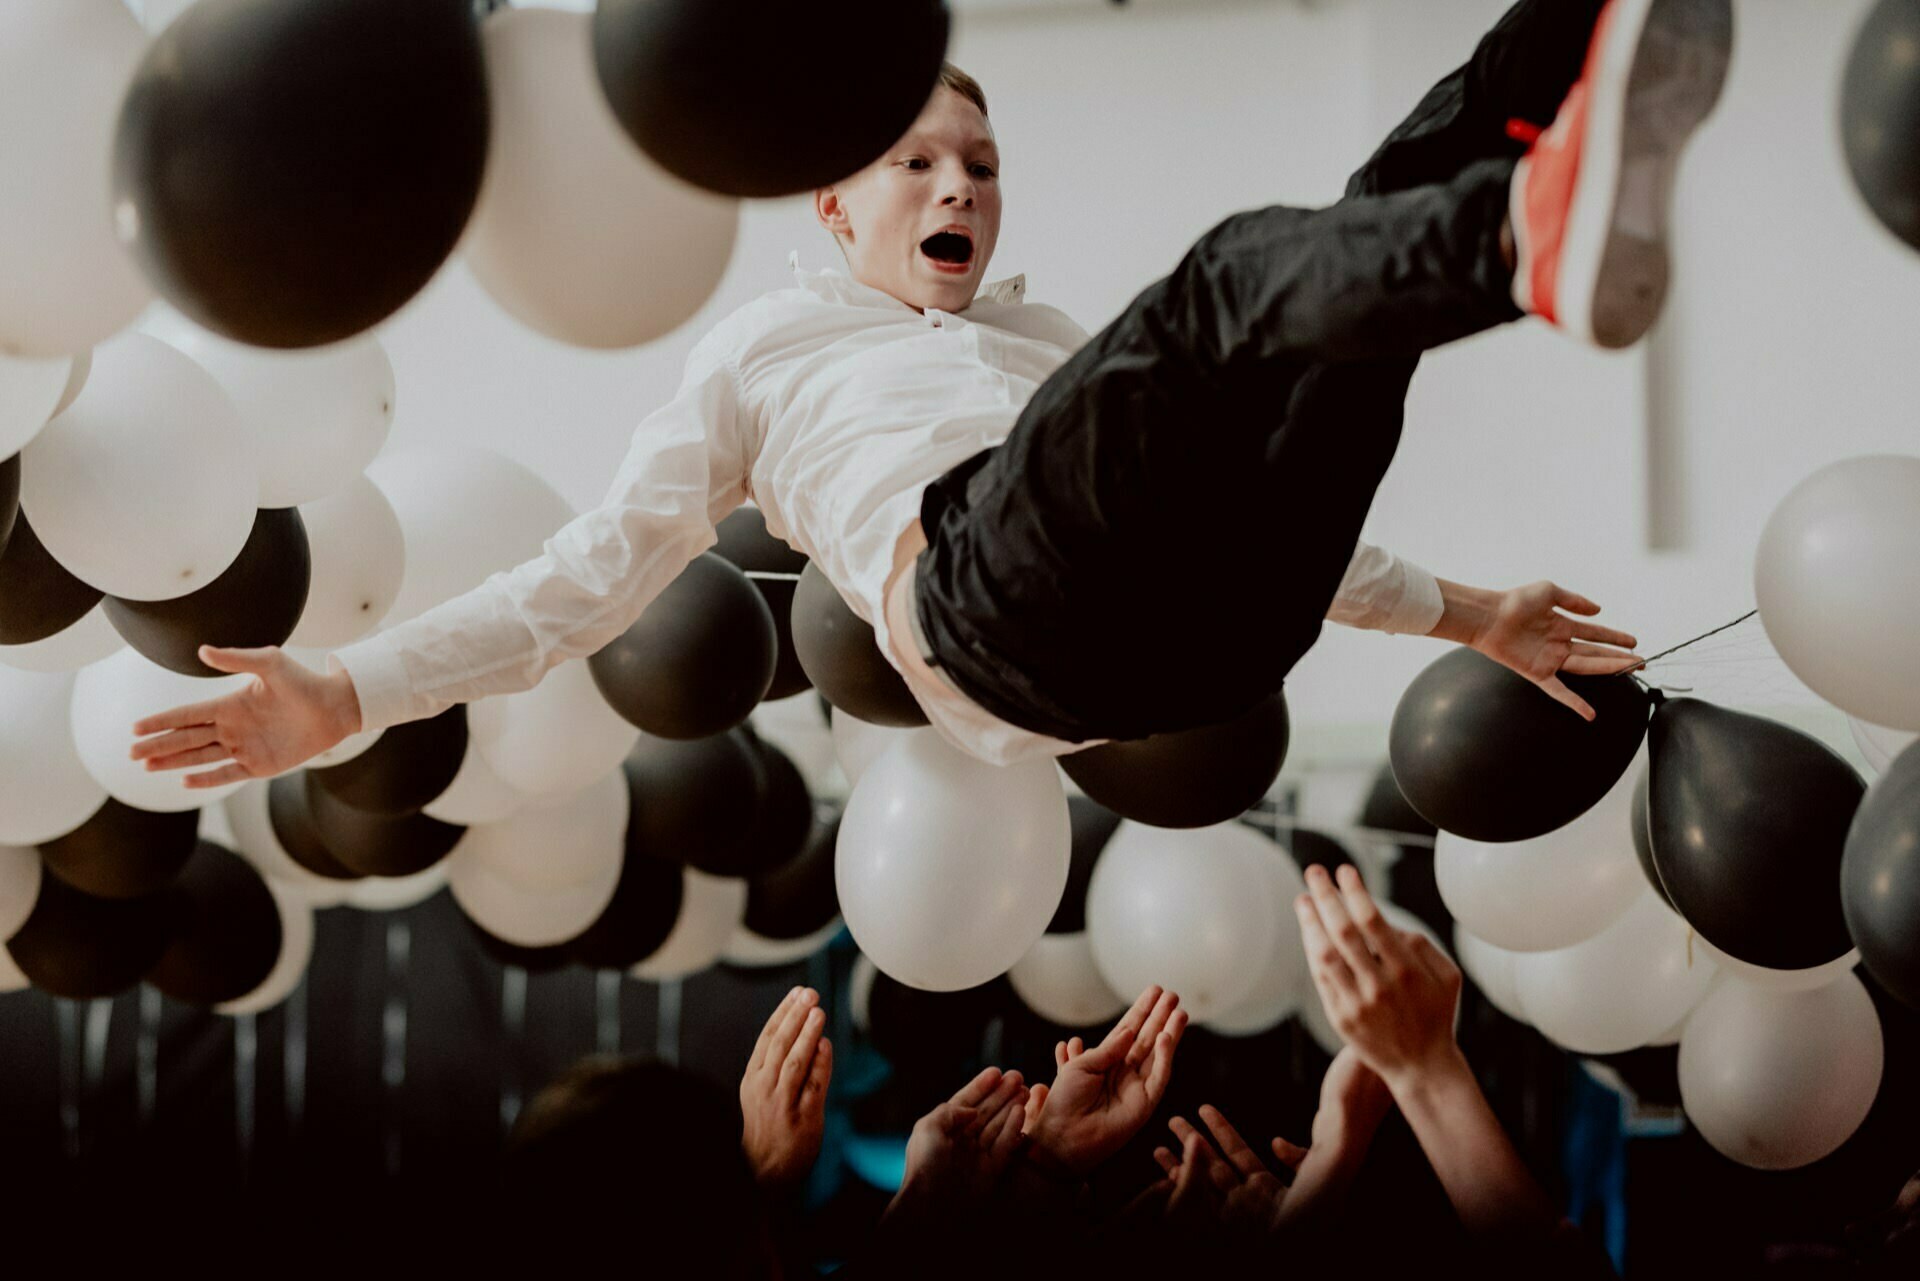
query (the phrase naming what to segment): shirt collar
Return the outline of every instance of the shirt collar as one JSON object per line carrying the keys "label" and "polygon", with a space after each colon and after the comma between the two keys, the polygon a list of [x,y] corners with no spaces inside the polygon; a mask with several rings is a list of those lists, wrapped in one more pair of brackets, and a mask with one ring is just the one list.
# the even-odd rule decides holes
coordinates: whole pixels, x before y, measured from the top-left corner
{"label": "shirt collar", "polygon": [[[825,300],[860,306],[912,310],[907,304],[882,291],[855,280],[844,272],[830,268],[819,271],[811,271],[801,266],[799,250],[792,250],[788,262],[798,286]],[[1027,277],[1021,274],[982,287],[973,301],[1002,304],[1024,303]]]}

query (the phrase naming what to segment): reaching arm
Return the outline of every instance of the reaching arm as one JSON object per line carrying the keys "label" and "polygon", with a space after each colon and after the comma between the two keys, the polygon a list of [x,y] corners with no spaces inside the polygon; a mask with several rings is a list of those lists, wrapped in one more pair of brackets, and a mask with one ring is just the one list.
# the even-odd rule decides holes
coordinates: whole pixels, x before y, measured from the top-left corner
{"label": "reaching arm", "polygon": [[257,681],[223,698],[159,713],[134,725],[135,735],[153,735],[131,749],[154,770],[227,762],[184,779],[194,789],[291,770],[351,732],[376,730],[438,713],[454,703],[530,689],[559,662],[590,655],[623,632],[694,557],[717,542],[716,523],[746,498],[750,446],[725,330],[717,330],[694,349],[676,399],[643,421],[602,505],[572,520],[548,540],[542,554],[429,611],[334,653],[326,678],[307,671],[278,650],[203,650],[202,658],[222,670],[253,674]]}

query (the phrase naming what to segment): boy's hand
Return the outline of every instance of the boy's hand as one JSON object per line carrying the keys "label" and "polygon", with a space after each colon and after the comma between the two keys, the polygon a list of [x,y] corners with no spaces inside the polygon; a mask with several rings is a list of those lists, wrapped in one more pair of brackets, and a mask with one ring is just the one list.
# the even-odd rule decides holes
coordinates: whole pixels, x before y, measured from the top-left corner
{"label": "boy's hand", "polygon": [[1078,1038],[1056,1046],[1057,1075],[1029,1126],[1036,1158],[1082,1177],[1126,1143],[1151,1117],[1169,1083],[1174,1054],[1188,1020],[1175,994],[1149,986],[1098,1047],[1084,1048]]}
{"label": "boy's hand", "polygon": [[1485,591],[1441,583],[1447,613],[1431,634],[1460,641],[1521,675],[1589,721],[1595,718],[1590,704],[1566,687],[1557,674],[1605,675],[1630,669],[1644,661],[1631,651],[1638,641],[1627,633],[1568,617],[1559,610],[1587,616],[1598,614],[1601,606],[1580,595],[1544,581],[1504,591]]}
{"label": "boy's hand", "polygon": [[1305,875],[1310,893],[1295,900],[1312,977],[1330,1019],[1359,1062],[1380,1077],[1395,1093],[1422,1074],[1451,1066],[1459,1057],[1453,1026],[1462,981],[1460,969],[1422,934],[1398,931],[1383,918],[1351,864],[1340,868],[1338,886],[1322,866],[1309,867]]}
{"label": "boy's hand", "polygon": [[135,723],[130,759],[147,761],[147,770],[171,770],[226,761],[218,768],[184,776],[184,787],[203,790],[253,778],[273,777],[292,769],[361,729],[358,697],[346,672],[328,675],[313,672],[276,647],[235,649],[201,646],[200,661],[222,672],[250,674],[256,678],[250,685],[222,697],[161,712]]}
{"label": "boy's hand", "polygon": [[759,1037],[740,1085],[743,1126],[742,1145],[757,1181],[766,1188],[785,1189],[805,1179],[821,1148],[824,1123],[824,1107],[832,1070],[832,1044],[822,1035],[825,1021],[815,990],[795,987],[773,1011]]}

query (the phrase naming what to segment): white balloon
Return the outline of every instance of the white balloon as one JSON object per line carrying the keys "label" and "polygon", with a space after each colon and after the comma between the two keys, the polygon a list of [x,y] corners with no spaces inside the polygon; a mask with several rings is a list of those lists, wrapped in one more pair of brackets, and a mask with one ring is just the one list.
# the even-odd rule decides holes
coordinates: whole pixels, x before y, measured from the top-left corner
{"label": "white balloon", "polygon": [[1877,1012],[1860,979],[1849,975],[1825,987],[1805,992],[1770,991],[1737,981],[1722,983],[1690,1016],[1680,1041],[1678,1072],[1682,1104],[1692,1124],[1715,1149],[1736,1162],[1758,1169],[1783,1170],[1806,1165],[1833,1152],[1855,1132],[1870,1110],[1880,1087],[1884,1065],[1884,1042]]}
{"label": "white balloon", "polygon": [[229,826],[232,848],[255,868],[273,889],[294,895],[311,907],[327,907],[343,902],[356,882],[320,876],[292,859],[278,840],[269,817],[269,780],[248,780],[226,798],[219,807]]}
{"label": "white balloon", "polygon": [[1442,831],[1435,844],[1435,873],[1441,898],[1454,917],[1474,936],[1509,951],[1534,952],[1570,947],[1596,935],[1619,919],[1647,887],[1632,841],[1632,795],[1647,755],[1643,745],[1634,762],[1601,800],[1566,826],[1536,838],[1508,843],[1484,843]]}
{"label": "white balloon", "polygon": [[502,941],[524,947],[546,947],[574,939],[591,927],[612,900],[620,876],[621,860],[613,860],[595,879],[552,891],[532,890],[495,872],[488,864],[467,852],[465,839],[445,862],[449,887],[457,904],[475,923]]}
{"label": "white balloon", "polygon": [[290,996],[303,979],[311,959],[315,930],[313,907],[294,890],[268,879],[267,886],[275,901],[282,927],[282,945],[276,963],[265,979],[253,991],[215,1007],[215,1013],[231,1016],[261,1013],[276,1006]]}
{"label": "white balloon", "polygon": [[683,870],[682,906],[673,928],[659,949],[627,972],[634,978],[657,982],[680,979],[704,970],[717,963],[744,918],[749,887],[745,880],[710,876],[690,867]]}
{"label": "white balloon", "polygon": [[313,560],[307,606],[287,642],[288,646],[330,648],[346,645],[371,632],[385,617],[398,596],[405,569],[405,539],[398,519],[382,491],[364,476],[354,476],[338,491],[300,508]]}
{"label": "white balloon", "polygon": [[66,674],[43,674],[0,669],[0,796],[0,844],[38,845],[70,832],[89,819],[108,797],[82,763],[72,737],[70,710],[73,677]]}
{"label": "white balloon", "polygon": [[197,0],[137,0],[137,5],[142,23],[148,32],[157,34],[183,12],[194,4]]}
{"label": "white balloon", "polygon": [[135,333],[113,339],[97,349],[89,382],[73,405],[39,433],[22,453],[21,504],[48,553],[73,575],[110,595],[142,601],[178,598],[210,584],[235,561],[254,527],[260,484],[251,445],[229,400],[209,375],[180,353],[151,337]]}
{"label": "white balloon", "polygon": [[75,402],[87,383],[91,373],[93,357],[91,347],[78,352],[71,357],[68,379],[59,400],[48,420],[63,413]]}
{"label": "white balloon", "polygon": [[109,794],[129,806],[159,812],[190,811],[232,795],[242,784],[237,782],[210,789],[188,789],[183,781],[196,770],[148,771],[143,763],[129,759],[135,721],[181,705],[219,697],[251,684],[252,676],[238,675],[207,679],[184,675],[162,668],[128,648],[75,675],[71,707],[73,739],[83,765]]}
{"label": "white balloon", "polygon": [[882,727],[859,720],[835,707],[830,713],[831,735],[835,756],[850,787],[857,785],[870,765],[894,745],[916,735],[935,734],[931,729]]}
{"label": "white balloon", "polygon": [[1091,1027],[1111,1022],[1129,1007],[1130,1000],[1113,991],[1095,966],[1091,940],[1085,931],[1043,935],[1007,973],[1011,985],[1021,1001],[1042,1018],[1066,1027]]}
{"label": "white balloon", "polygon": [[52,636],[25,644],[0,647],[0,665],[18,670],[41,672],[73,672],[106,658],[127,647],[106,617],[103,606],[97,605],[73,624]]}
{"label": "white balloon", "polygon": [[1515,974],[1515,962],[1520,954],[1496,947],[1472,934],[1456,921],[1454,932],[1455,954],[1462,969],[1494,1006],[1509,1017],[1524,1023],[1531,1023],[1521,1002]]}
{"label": "white balloon", "polygon": [[617,769],[639,740],[640,731],[612,709],[597,688],[586,661],[566,661],[547,671],[539,684],[523,692],[481,700],[469,706],[470,737],[496,776],[515,791],[532,798],[553,798],[575,792]]}
{"label": "white balloon", "polygon": [[1317,1002],[1293,905],[1296,897],[1305,891],[1305,884],[1294,858],[1282,851],[1282,857],[1265,859],[1263,866],[1268,878],[1276,930],[1274,946],[1265,963],[1258,965],[1252,987],[1234,1006],[1206,1021],[1205,1026],[1218,1034],[1236,1037],[1258,1035],[1286,1021],[1304,1002]]}
{"label": "white balloon", "polygon": [[144,32],[119,0],[10,0],[0,8],[0,121],[5,121],[5,149],[0,154],[0,303],[0,354],[58,356],[86,349],[131,324],[151,297],[151,290],[117,237],[110,197],[110,161],[121,101],[146,46]]}
{"label": "white balloon", "polygon": [[1089,885],[1085,914],[1096,963],[1114,992],[1136,993],[1155,983],[1175,993],[1192,1018],[1203,1021],[1231,1012],[1251,993],[1260,967],[1256,960],[1274,958],[1280,930],[1272,888],[1271,860],[1292,858],[1279,846],[1236,821],[1185,832],[1122,822],[1100,857]]}
{"label": "white balloon", "polygon": [[535,891],[556,891],[602,879],[610,865],[617,871],[624,857],[624,840],[631,795],[623,773],[617,769],[576,793],[553,801],[531,803],[500,822],[470,827],[459,845],[459,856],[485,864],[494,874]]}
{"label": "white balloon", "polygon": [[1065,794],[1054,762],[1037,758],[998,768],[966,755],[932,733],[905,738],[872,764],[849,799],[841,819],[834,871],[841,910],[857,945],[888,975],[909,986],[929,990],[960,990],[984,983],[1009,969],[1041,937],[1063,894],[1070,866],[1070,824]]}
{"label": "white balloon", "polygon": [[871,959],[863,954],[856,954],[848,979],[848,1005],[850,1018],[854,1028],[864,1034],[870,1030],[870,1001],[873,987],[877,979],[878,971]]}
{"label": "white balloon", "polygon": [[13,357],[0,353],[0,461],[17,452],[36,435],[56,413],[77,361],[72,357]]}
{"label": "white balloon", "polygon": [[1728,977],[1760,987],[1780,991],[1807,991],[1827,986],[1852,971],[1862,958],[1857,948],[1830,962],[1814,967],[1796,970],[1784,970],[1762,967],[1728,955],[1716,947],[1702,934],[1695,932],[1694,944]]}
{"label": "white balloon", "polygon": [[37,850],[0,844],[0,943],[10,938],[25,924],[37,901],[43,872],[43,862]]}
{"label": "white balloon", "polygon": [[372,462],[386,440],[393,416],[396,383],[387,352],[374,338],[363,336],[311,350],[269,350],[234,342],[209,332],[172,309],[162,307],[151,312],[140,328],[181,352],[209,373],[230,398],[253,444],[260,471],[259,507],[282,508],[311,503],[342,491]]}
{"label": "white balloon", "polygon": [[837,917],[816,931],[794,939],[774,939],[755,933],[743,924],[734,932],[723,950],[721,959],[732,965],[744,967],[772,967],[792,964],[812,956],[830,943],[844,927],[841,918]]}
{"label": "white balloon", "polygon": [[1916,741],[1920,741],[1920,733],[1894,730],[1849,716],[1848,721],[1854,741],[1875,774],[1885,773],[1892,761]]}
{"label": "white balloon", "polygon": [[590,15],[535,9],[497,10],[482,27],[493,116],[485,180],[462,246],[474,276],[505,310],[530,327],[560,341],[591,348],[624,348],[657,339],[693,316],[715,291],[731,257],[740,219],[740,202],[702,191],[667,174],[636,148],[609,108],[593,65]]}
{"label": "white balloon", "polygon": [[387,618],[397,624],[477,586],[494,572],[510,569],[540,555],[546,540],[574,518],[572,509],[556,491],[527,468],[491,451],[463,446],[392,450],[377,458],[365,473],[386,495],[405,535],[406,564],[400,592]]}
{"label": "white balloon", "polygon": [[1536,1028],[1556,1043],[1579,1054],[1609,1054],[1645,1046],[1671,1028],[1704,997],[1718,970],[1694,944],[1689,926],[1648,889],[1614,925],[1585,942],[1557,951],[1516,954],[1514,969],[1519,1002]]}
{"label": "white balloon", "polygon": [[23,991],[31,987],[31,981],[17,966],[4,944],[0,944],[0,994]]}
{"label": "white balloon", "polygon": [[1766,633],[1792,671],[1819,695],[1850,714],[1896,730],[1920,731],[1920,649],[1910,642],[1920,631],[1920,561],[1911,551],[1920,541],[1920,456],[1884,455],[1846,459],[1815,472],[1787,495],[1764,528],[1755,560],[1756,599]]}
{"label": "white balloon", "polygon": [[444,860],[420,872],[399,878],[370,877],[349,883],[343,901],[346,905],[366,911],[385,912],[400,910],[414,906],[432,897],[448,885],[448,870]]}
{"label": "white balloon", "polygon": [[[468,827],[498,822],[507,818],[523,807],[528,799],[500,780],[470,736],[460,769],[447,789],[422,811],[430,817],[445,822]],[[470,717],[486,700],[468,705]]]}

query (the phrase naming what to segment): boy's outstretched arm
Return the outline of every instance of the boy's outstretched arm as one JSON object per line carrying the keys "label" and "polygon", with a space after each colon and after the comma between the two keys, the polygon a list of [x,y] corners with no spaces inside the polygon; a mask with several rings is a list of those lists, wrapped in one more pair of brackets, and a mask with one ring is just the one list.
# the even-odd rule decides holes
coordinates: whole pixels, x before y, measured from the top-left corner
{"label": "boy's outstretched arm", "polygon": [[184,787],[202,789],[289,771],[354,732],[371,731],[436,714],[454,703],[530,689],[559,662],[590,655],[621,634],[691,561],[716,542],[715,524],[747,497],[749,416],[741,411],[737,373],[721,330],[695,347],[677,397],[643,422],[603,502],[554,533],[539,557],[492,577],[475,589],[331,655],[326,676],[311,672],[276,648],[238,650],[202,649],[201,658],[218,669],[253,675],[250,685],[223,697],[158,713],[135,724],[130,756],[156,770],[214,766],[183,777]]}
{"label": "boy's outstretched arm", "polygon": [[1435,578],[1430,572],[1379,547],[1361,541],[1355,551],[1327,615],[1329,621],[1356,628],[1432,636],[1471,647],[1521,675],[1588,720],[1593,720],[1593,708],[1558,679],[1560,673],[1604,675],[1638,665],[1639,656],[1630,652],[1637,642],[1633,635],[1567,615],[1593,616],[1601,606],[1578,594],[1545,581],[1507,590],[1480,588]]}

